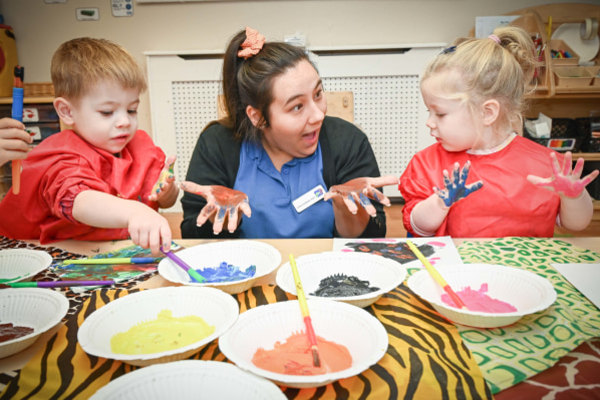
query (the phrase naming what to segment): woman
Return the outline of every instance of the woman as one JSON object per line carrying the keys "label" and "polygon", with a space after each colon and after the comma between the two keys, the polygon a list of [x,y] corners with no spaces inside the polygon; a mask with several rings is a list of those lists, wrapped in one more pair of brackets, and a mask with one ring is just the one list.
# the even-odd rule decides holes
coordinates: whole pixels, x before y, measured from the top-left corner
{"label": "woman", "polygon": [[[382,204],[389,205],[389,200],[374,187],[397,184],[397,177],[379,177],[379,169],[366,135],[353,125],[340,119],[325,116],[327,106],[320,77],[303,49],[289,44],[277,42],[265,43],[264,37],[249,27],[232,38],[224,56],[223,85],[227,117],[208,125],[198,139],[182,189],[186,192],[182,200],[184,215],[181,229],[183,238],[222,236],[256,238],[317,237],[385,237],[385,217]],[[228,232],[221,233],[226,218]],[[379,201],[371,205],[369,197]]]}

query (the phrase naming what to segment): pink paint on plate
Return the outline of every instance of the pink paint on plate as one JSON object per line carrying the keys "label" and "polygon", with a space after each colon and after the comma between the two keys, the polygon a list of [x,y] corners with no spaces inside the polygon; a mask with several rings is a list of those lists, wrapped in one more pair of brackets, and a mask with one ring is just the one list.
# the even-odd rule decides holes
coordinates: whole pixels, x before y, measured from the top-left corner
{"label": "pink paint on plate", "polygon": [[[508,313],[517,311],[517,308],[506,302],[493,298],[486,294],[488,290],[488,283],[481,284],[480,290],[474,290],[469,287],[467,287],[456,293],[465,304],[468,310],[473,311],[477,311],[491,313]],[[456,306],[448,294],[443,294],[441,298],[444,303],[449,306],[454,307]]]}

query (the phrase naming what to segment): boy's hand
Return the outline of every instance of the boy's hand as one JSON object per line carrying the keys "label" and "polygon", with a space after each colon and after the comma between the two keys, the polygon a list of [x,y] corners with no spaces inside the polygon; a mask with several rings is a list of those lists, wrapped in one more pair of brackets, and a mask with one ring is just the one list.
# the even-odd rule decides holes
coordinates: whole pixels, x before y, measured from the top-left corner
{"label": "boy's hand", "polygon": [[398,178],[394,176],[384,176],[375,178],[367,177],[355,178],[343,184],[331,186],[329,190],[325,195],[323,200],[327,201],[335,196],[341,196],[348,209],[352,214],[356,214],[358,210],[356,203],[357,202],[363,207],[370,216],[374,217],[376,214],[376,210],[369,199],[375,200],[384,205],[389,206],[391,201],[380,191],[375,188],[390,185],[398,185]]}
{"label": "boy's hand", "polygon": [[599,171],[595,170],[583,178],[580,179],[584,163],[583,157],[578,159],[574,169],[572,167],[572,156],[571,152],[566,152],[563,165],[561,167],[555,153],[551,151],[550,156],[552,160],[553,175],[547,179],[532,175],[527,176],[528,181],[539,187],[543,187],[570,198],[575,198],[579,197],[587,185],[593,181],[598,176]]}
{"label": "boy's hand", "polygon": [[453,174],[453,179],[451,180],[447,170],[443,170],[444,184],[444,189],[440,189],[436,187],[433,188],[434,192],[442,199],[446,207],[451,207],[453,204],[477,190],[481,188],[483,184],[481,180],[468,185],[466,183],[470,167],[470,161],[467,161],[461,170],[458,162],[454,163]]}
{"label": "boy's hand", "polygon": [[130,216],[128,222],[128,230],[132,241],[136,244],[144,248],[150,248],[153,255],[161,255],[161,246],[163,251],[169,251],[172,239],[172,235],[168,221],[157,212],[146,206],[136,209]]}
{"label": "boy's hand", "polygon": [[242,192],[222,186],[215,185],[211,186],[198,185],[192,182],[182,182],[181,189],[187,192],[199,195],[205,198],[207,202],[197,217],[197,225],[200,226],[206,222],[210,217],[214,217],[213,226],[213,233],[216,235],[220,233],[223,227],[225,218],[229,218],[227,226],[229,232],[234,232],[237,228],[240,216],[238,211],[242,211],[247,217],[251,217],[251,210],[249,204],[247,195]]}
{"label": "boy's hand", "polygon": [[177,187],[174,183],[175,179],[174,170],[174,165],[176,158],[175,156],[168,156],[165,162],[165,165],[157,181],[153,187],[151,193],[147,198],[151,201],[159,201],[163,198],[167,197],[171,197],[173,191],[178,191]]}

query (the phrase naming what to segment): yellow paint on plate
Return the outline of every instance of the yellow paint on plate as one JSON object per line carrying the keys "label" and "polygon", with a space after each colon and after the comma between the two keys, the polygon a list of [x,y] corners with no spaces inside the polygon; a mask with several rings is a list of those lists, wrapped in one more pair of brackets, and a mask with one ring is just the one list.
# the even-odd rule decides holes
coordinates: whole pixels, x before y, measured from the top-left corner
{"label": "yellow paint on plate", "polygon": [[215,327],[210,325],[200,317],[192,315],[177,318],[172,316],[172,310],[163,310],[158,313],[157,319],[143,322],[135,325],[127,331],[115,334],[111,339],[111,349],[114,353],[121,354],[149,354],[173,350],[180,348],[201,340],[210,335],[215,331]]}

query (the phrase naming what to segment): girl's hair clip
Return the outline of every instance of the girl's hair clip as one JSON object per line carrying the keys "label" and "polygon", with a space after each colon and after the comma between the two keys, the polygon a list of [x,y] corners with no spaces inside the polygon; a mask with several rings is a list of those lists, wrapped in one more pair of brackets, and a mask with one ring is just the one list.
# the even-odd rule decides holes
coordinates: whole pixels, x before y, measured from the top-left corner
{"label": "girl's hair clip", "polygon": [[456,50],[456,46],[451,46],[441,50],[443,51],[439,54],[446,54],[454,52]]}

